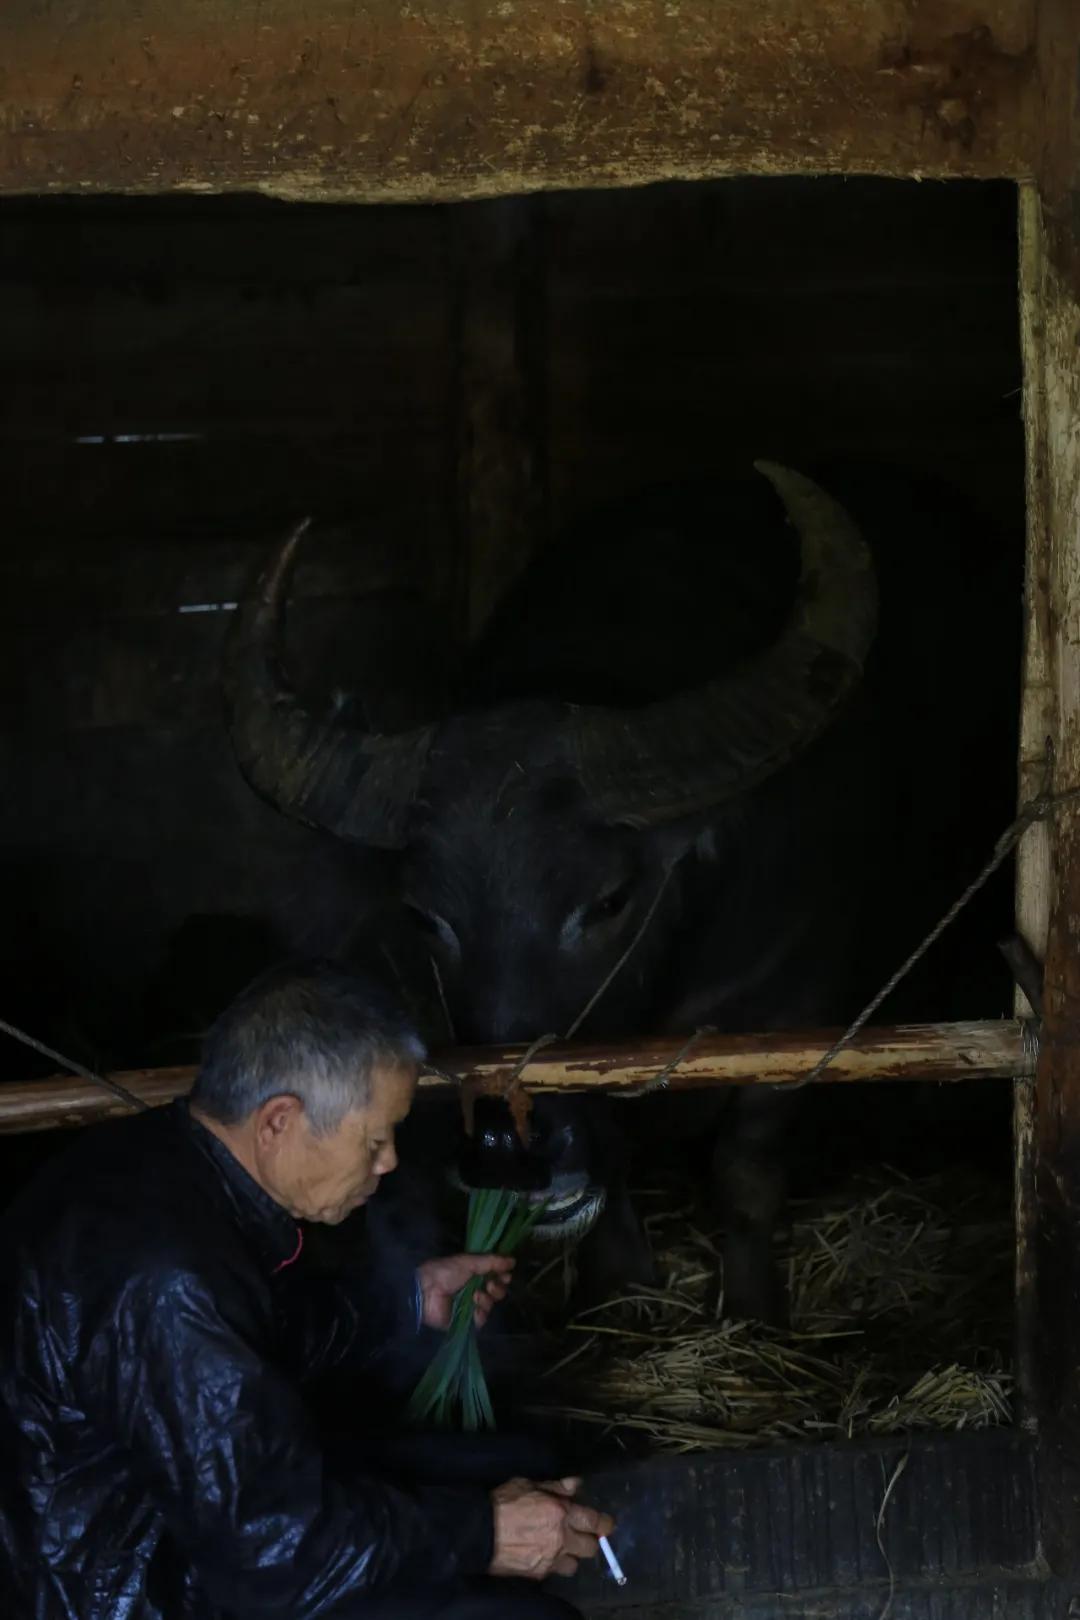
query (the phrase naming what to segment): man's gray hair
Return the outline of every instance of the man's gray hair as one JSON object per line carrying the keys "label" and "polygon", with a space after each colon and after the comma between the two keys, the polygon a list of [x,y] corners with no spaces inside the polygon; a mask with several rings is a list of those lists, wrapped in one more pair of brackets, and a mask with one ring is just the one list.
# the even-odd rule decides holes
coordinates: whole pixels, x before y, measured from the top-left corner
{"label": "man's gray hair", "polygon": [[274,1096],[289,1094],[299,1098],[316,1134],[333,1132],[349,1112],[369,1103],[376,1068],[418,1067],[427,1055],[414,1023],[393,995],[380,984],[322,961],[276,968],[247,987],[215,1022],[205,1038],[202,1061],[189,1099],[194,1106],[223,1125],[237,1124]]}

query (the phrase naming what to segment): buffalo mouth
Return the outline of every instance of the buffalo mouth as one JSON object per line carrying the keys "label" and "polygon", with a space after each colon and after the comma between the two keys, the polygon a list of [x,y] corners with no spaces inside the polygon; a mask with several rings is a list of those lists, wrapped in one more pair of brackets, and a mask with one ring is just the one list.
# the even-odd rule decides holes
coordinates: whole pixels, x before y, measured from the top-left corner
{"label": "buffalo mouth", "polygon": [[[576,1243],[591,1231],[605,1207],[606,1193],[604,1189],[591,1184],[583,1174],[556,1175],[547,1189],[529,1192],[526,1196],[530,1205],[544,1204],[545,1208],[530,1230],[527,1242],[547,1245]],[[448,1179],[457,1190],[468,1193],[470,1189],[455,1166],[448,1171]]]}
{"label": "buffalo mouth", "polygon": [[529,1203],[546,1202],[546,1207],[530,1230],[530,1241],[544,1244],[569,1244],[579,1241],[592,1229],[603,1210],[606,1200],[605,1190],[585,1184],[562,1192],[553,1189],[546,1193],[530,1194]]}

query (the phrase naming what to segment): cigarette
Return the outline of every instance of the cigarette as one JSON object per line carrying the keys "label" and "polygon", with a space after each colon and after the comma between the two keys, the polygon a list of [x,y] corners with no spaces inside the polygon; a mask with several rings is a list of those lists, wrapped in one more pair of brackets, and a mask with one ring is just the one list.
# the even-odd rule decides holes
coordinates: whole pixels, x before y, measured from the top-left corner
{"label": "cigarette", "polygon": [[619,1586],[627,1585],[627,1579],[606,1536],[600,1536],[599,1545],[606,1561],[611,1575]]}

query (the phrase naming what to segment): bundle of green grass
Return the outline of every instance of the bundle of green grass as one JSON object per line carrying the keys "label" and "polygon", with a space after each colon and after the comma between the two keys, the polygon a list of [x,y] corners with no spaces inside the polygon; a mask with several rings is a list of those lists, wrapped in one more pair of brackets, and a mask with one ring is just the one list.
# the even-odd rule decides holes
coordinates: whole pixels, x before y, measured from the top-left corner
{"label": "bundle of green grass", "polygon": [[[467,1431],[495,1428],[495,1419],[479,1348],[474,1315],[475,1295],[485,1279],[478,1277],[471,1280],[456,1297],[445,1340],[415,1389],[407,1411],[415,1425],[431,1424],[443,1429],[459,1427]],[[543,1211],[543,1203],[532,1204],[518,1193],[505,1189],[483,1189],[470,1192],[466,1228],[465,1253],[513,1255]]]}

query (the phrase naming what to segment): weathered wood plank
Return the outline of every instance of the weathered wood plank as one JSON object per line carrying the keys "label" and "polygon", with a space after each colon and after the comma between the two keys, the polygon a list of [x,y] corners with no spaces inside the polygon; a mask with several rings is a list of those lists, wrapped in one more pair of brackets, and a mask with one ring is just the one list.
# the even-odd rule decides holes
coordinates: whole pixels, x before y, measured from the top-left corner
{"label": "weathered wood plank", "polygon": [[1038,85],[1034,70],[1032,0],[813,0],[741,0],[718,8],[711,0],[630,0],[617,7],[595,7],[590,0],[455,0],[423,9],[394,0],[328,0],[300,9],[288,1],[149,0],[135,9],[78,3],[66,9],[62,32],[45,0],[9,0],[0,20],[0,90],[5,138],[0,150],[0,192],[259,191],[279,196],[361,201],[447,198],[727,174],[855,172],[933,176],[1026,175],[1037,143]]}
{"label": "weathered wood plank", "polygon": [[[1024,383],[1023,408],[1026,444],[1027,551],[1026,555],[1019,775],[1019,802],[1026,802],[1043,787],[1048,765],[1047,749],[1057,732],[1056,695],[1053,680],[1053,635],[1050,598],[1051,516],[1047,499],[1047,410],[1044,302],[1046,291],[1046,265],[1038,193],[1032,185],[1020,190],[1020,304]],[[1031,1428],[1035,1422],[1036,1269],[1035,1096],[1033,1078],[1016,1082],[1014,1106],[1014,1184],[1016,1247],[1017,1373],[1022,1423]],[[1041,821],[1029,829],[1018,847],[1016,861],[1016,915],[1018,931],[1040,963],[1045,959],[1051,899],[1050,824]],[[1016,1010],[1020,1017],[1031,1012],[1027,998],[1017,989]]]}
{"label": "weathered wood plank", "polygon": [[[1021,1023],[1011,1021],[866,1028],[837,1057],[819,1083],[1001,1079],[1023,1072],[1029,1063]],[[666,1082],[672,1090],[702,1089],[716,1085],[797,1084],[829,1049],[837,1032],[780,1032],[761,1034],[704,1036],[690,1049]],[[677,1037],[604,1045],[568,1044],[543,1047],[522,1072],[521,1085],[530,1092],[604,1091],[628,1094],[657,1081],[684,1050],[685,1042]],[[82,1125],[127,1111],[124,1106],[92,1081],[61,1077],[0,1085],[0,1134]],[[528,1047],[488,1048],[437,1053],[435,1066],[420,1082],[428,1086],[445,1086],[449,1076],[483,1090],[502,1090],[518,1071]],[[148,1104],[158,1106],[189,1090],[195,1071],[191,1067],[121,1072],[112,1077]]]}
{"label": "weathered wood plank", "polygon": [[[1032,683],[1025,723],[1024,769],[1032,773],[1048,722],[1054,757],[1054,785],[1058,790],[1080,783],[1080,647],[1075,630],[1080,607],[1080,409],[1080,217],[1077,206],[1080,171],[1080,111],[1076,91],[1080,38],[1080,14],[1072,0],[1042,0],[1039,9],[1039,63],[1046,99],[1039,199],[1025,198],[1024,302],[1028,476],[1030,509],[1028,675]],[[1080,810],[1070,804],[1050,824],[1048,849],[1033,842],[1026,856],[1028,927],[1041,928],[1048,908],[1042,1042],[1035,1084],[1032,1149],[1036,1228],[1024,1240],[1036,1263],[1034,1311],[1026,1324],[1036,1382],[1044,1545],[1054,1573],[1076,1580],[1080,1573],[1080,1311],[1080,952],[1077,947],[1080,906]],[[1031,1310],[1030,1282],[1022,1276],[1021,1304],[1025,1315]],[[1029,1190],[1032,1174],[1021,1166]]]}
{"label": "weathered wood plank", "polygon": [[[965,1581],[899,1586],[890,1594],[887,1584],[855,1593],[836,1588],[800,1595],[794,1612],[789,1596],[714,1599],[698,1604],[669,1603],[617,1609],[622,1620],[887,1620],[992,1620],[1076,1620],[1070,1592],[1058,1584],[1035,1577],[1025,1580],[986,1583]],[[587,1606],[584,1612],[591,1618],[611,1613],[610,1607],[600,1603]]]}
{"label": "weathered wood plank", "polygon": [[[718,1604],[708,1613],[766,1616],[774,1613],[880,1615],[888,1589],[890,1564],[899,1591],[909,1590],[909,1614],[1018,1615],[1055,1612],[1038,1608],[926,1608],[932,1591],[962,1591],[967,1581],[983,1590],[1009,1590],[1011,1576],[1038,1571],[1037,1497],[1031,1441],[1012,1431],[994,1431],[975,1436],[939,1436],[887,1442],[790,1448],[780,1452],[724,1453],[644,1462],[590,1476],[583,1494],[617,1514],[614,1541],[629,1584],[619,1591],[599,1569],[583,1568],[573,1583],[573,1598],[589,1612],[635,1611],[653,1604]],[[876,1522],[889,1482],[906,1457],[882,1521],[880,1546]],[[845,1606],[825,1608],[829,1593]]]}

